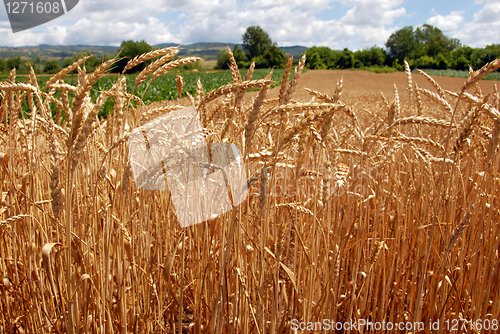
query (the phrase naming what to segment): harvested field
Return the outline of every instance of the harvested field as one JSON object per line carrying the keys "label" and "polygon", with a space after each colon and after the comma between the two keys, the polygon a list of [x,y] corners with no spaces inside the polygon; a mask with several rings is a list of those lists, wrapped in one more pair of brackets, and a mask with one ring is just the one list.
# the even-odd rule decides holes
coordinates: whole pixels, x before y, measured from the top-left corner
{"label": "harvested field", "polygon": [[[303,88],[307,88],[325,93],[332,96],[335,90],[338,81],[343,77],[343,100],[351,106],[355,106],[359,108],[365,108],[382,103],[380,96],[381,91],[387,97],[393,96],[394,90],[394,84],[399,88],[401,100],[405,100],[408,96],[406,91],[407,83],[407,76],[404,72],[384,73],[377,73],[366,71],[344,70],[308,70],[302,75],[298,84],[294,98],[298,100],[310,99],[310,95]],[[439,76],[432,77],[443,89],[455,92],[459,91],[465,79]],[[432,90],[434,86],[421,76],[413,74],[413,80],[419,87]],[[479,82],[479,86],[483,92],[491,92],[496,81],[483,80]],[[273,88],[269,95],[273,97],[277,96],[279,92],[279,88]]]}
{"label": "harvested field", "polygon": [[[89,97],[90,89],[114,62],[108,61],[91,73],[84,73],[80,60],[48,80],[45,87],[39,87],[33,72],[28,83],[17,83],[15,70],[0,86],[0,187],[1,195],[0,250],[0,333],[288,333],[298,331],[431,333],[435,331],[452,332],[456,321],[467,332],[497,333],[500,319],[500,152],[500,96],[494,83],[478,81],[487,73],[500,68],[498,59],[464,80],[399,73],[388,74],[348,71],[311,71],[301,74],[306,58],[302,58],[291,80],[286,73],[279,87],[271,89],[270,76],[264,79],[241,78],[235,60],[231,58],[232,83],[208,92],[198,83],[196,94],[188,98],[144,106],[140,97],[127,92],[125,76],[120,76],[110,89],[101,91],[95,103]],[[147,68],[136,78],[135,86],[187,59],[168,62],[177,48],[164,48],[130,61],[130,67],[153,57],[161,56],[156,68]],[[108,98],[113,98],[113,114],[102,120],[96,116]],[[80,72],[76,87],[61,81],[75,68]],[[178,96],[183,90],[183,79],[176,78]],[[197,153],[199,143],[208,153]]]}

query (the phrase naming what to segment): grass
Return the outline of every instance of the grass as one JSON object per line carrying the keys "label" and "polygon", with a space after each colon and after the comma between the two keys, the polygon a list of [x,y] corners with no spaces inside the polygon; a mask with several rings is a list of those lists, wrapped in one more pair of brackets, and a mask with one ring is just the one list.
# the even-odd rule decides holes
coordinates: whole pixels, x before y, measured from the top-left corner
{"label": "grass", "polygon": [[[301,71],[282,82],[282,91],[269,93],[270,80],[239,82],[235,65],[231,70],[236,82],[208,93],[208,87],[194,95],[194,106],[188,99],[176,100],[163,107],[131,107],[123,90],[123,81],[131,77],[105,77],[106,65],[79,79],[74,96],[54,95],[30,85],[0,83],[3,99],[0,108],[0,191],[1,195],[0,250],[0,333],[280,333],[294,331],[300,323],[357,322],[362,319],[389,324],[417,324],[411,331],[428,330],[431,322],[464,319],[472,332],[497,333],[500,310],[500,223],[500,155],[498,151],[500,119],[498,91],[463,94],[439,96],[441,88],[433,82],[436,92],[415,88],[408,72],[408,94],[397,94],[358,110],[349,108],[354,101],[344,98],[341,81],[331,95],[310,90],[310,97],[294,102]],[[151,142],[140,128],[147,120],[185,106],[193,106],[199,115],[205,140],[211,143],[231,142],[240,148],[249,191],[243,202],[226,213],[182,229],[170,191],[138,188],[133,170],[146,162],[130,159],[128,138],[134,128],[146,137],[141,147],[170,145],[181,153],[187,138]],[[114,113],[105,120],[97,118],[104,99],[112,97]],[[211,185],[221,187],[203,199],[208,203],[233,187],[221,180]],[[162,156],[161,177],[174,177],[169,167],[176,159]],[[467,81],[466,89],[487,72],[500,67],[500,60]],[[24,102],[29,106],[28,118],[18,118]],[[52,103],[60,107],[54,118],[46,108]],[[86,97],[93,89],[101,95],[94,101]],[[257,94],[246,92],[247,88],[260,88]],[[452,112],[456,121],[450,126]]]}
{"label": "grass", "polygon": [[362,67],[358,69],[353,69],[356,70],[363,70],[372,72],[377,73],[391,73],[399,71],[395,68],[386,66],[370,66],[368,67]]}

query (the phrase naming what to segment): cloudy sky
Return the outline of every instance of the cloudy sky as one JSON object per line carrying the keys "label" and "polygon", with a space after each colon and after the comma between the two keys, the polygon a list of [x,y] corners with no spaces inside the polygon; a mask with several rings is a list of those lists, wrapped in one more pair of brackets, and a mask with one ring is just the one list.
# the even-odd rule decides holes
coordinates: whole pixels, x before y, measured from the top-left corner
{"label": "cloudy sky", "polygon": [[457,38],[463,43],[475,47],[483,47],[489,44],[500,43],[500,0],[476,0],[472,1],[454,0],[340,0],[334,1],[320,0],[126,0],[80,0],[77,6],[65,15],[36,28],[13,34],[7,16],[6,7],[0,5],[0,46],[17,46],[47,44],[119,45],[123,40],[145,40],[151,44],[171,42],[185,44],[196,42],[227,42],[240,43],[242,35],[248,26],[260,25],[279,46],[302,45],[306,46],[321,45],[336,49],[348,48],[355,50],[377,45],[382,47],[391,33],[405,26],[415,26],[427,23],[440,28],[446,35]]}

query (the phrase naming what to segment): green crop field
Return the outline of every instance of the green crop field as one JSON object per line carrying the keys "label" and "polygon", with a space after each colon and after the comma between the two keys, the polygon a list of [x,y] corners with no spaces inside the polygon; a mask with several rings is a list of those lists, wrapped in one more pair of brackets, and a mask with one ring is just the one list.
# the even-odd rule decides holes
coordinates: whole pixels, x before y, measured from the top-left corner
{"label": "green crop field", "polygon": [[[423,71],[432,76],[445,76],[450,77],[465,78],[465,79],[469,77],[469,72],[467,71],[461,71],[449,69],[444,70],[432,69],[423,69]],[[499,81],[500,79],[500,72],[492,72],[494,73],[490,73],[483,78],[485,80],[494,80]],[[417,73],[415,69],[414,73]]]}
{"label": "green crop field", "polygon": [[[137,75],[127,75],[127,91],[137,96],[141,97],[146,105],[156,101],[173,100],[179,98],[176,86],[176,75],[182,75],[184,82],[184,92],[182,97],[187,97],[186,91],[193,96],[196,92],[197,80],[200,79],[205,93],[232,82],[231,74],[229,70],[209,72],[183,72],[179,73],[165,74],[154,80],[148,85],[151,79],[149,78],[139,85],[135,91],[133,91]],[[118,75],[110,74],[98,80],[89,93],[94,104],[98,96],[101,91],[109,90],[117,80]],[[114,98],[109,98],[105,103],[99,115],[105,117],[113,108]],[[271,87],[277,86],[283,77],[284,69],[274,69],[272,78],[275,82]],[[253,80],[262,79],[268,74],[271,69],[255,69],[252,78]],[[38,85],[43,89],[50,76],[37,76]],[[77,80],[77,75],[69,75],[65,77],[67,83],[76,86]],[[15,82],[27,82],[27,76],[18,76]],[[248,70],[241,70],[240,73],[243,79]],[[4,81],[8,80],[8,76],[1,76],[0,81]],[[25,101],[23,108],[24,110],[28,111],[28,105]],[[55,97],[59,98],[59,92],[55,92]],[[70,93],[70,100],[75,95]],[[53,112],[56,106],[52,106]],[[143,92],[147,88],[146,93]]]}

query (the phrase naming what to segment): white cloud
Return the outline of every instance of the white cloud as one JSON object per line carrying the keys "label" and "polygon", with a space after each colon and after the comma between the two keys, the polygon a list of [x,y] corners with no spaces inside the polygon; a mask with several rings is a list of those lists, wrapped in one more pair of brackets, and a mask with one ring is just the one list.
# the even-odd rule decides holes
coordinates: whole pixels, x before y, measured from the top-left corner
{"label": "white cloud", "polygon": [[494,23],[499,21],[500,19],[500,2],[490,2],[485,5],[485,7],[478,12],[474,14],[474,22],[483,24],[486,23]]}
{"label": "white cloud", "polygon": [[354,0],[347,3],[354,6],[348,10],[346,14],[342,19],[344,23],[357,25],[358,26],[368,26],[377,27],[391,25],[396,18],[403,16],[406,12],[405,7],[392,9],[399,5],[401,1],[379,1]]}
{"label": "white cloud", "polygon": [[474,2],[477,4],[484,4],[495,3],[499,3],[500,1],[500,0],[475,0]]}
{"label": "white cloud", "polygon": [[[214,0],[210,1],[202,0],[88,0],[82,1],[69,13],[40,27],[31,30],[13,34],[10,29],[5,12],[0,11],[0,44],[12,46],[47,44],[74,44],[119,45],[124,39],[145,40],[151,44],[170,42],[179,43],[189,43],[201,41],[226,42],[241,42],[241,36],[249,25],[260,25],[280,46],[301,45],[325,45],[335,49],[347,47],[354,50],[375,45],[383,46],[390,34],[405,25],[402,21],[411,17],[404,5],[406,0]],[[458,38],[464,43],[477,47],[500,42],[500,0],[475,0],[482,8],[473,15],[472,21],[466,23],[464,11],[452,11],[448,13],[429,12],[428,7],[421,10],[431,17],[425,22],[438,27],[450,36]],[[330,17],[323,13],[335,13]]]}
{"label": "white cloud", "polygon": [[445,16],[441,15],[436,15],[429,18],[426,22],[427,23],[441,29],[444,33],[456,31],[464,20],[464,16],[465,11],[452,11],[450,14]]}
{"label": "white cloud", "polygon": [[452,11],[447,15],[441,15],[434,11],[431,13],[434,15],[425,22],[441,29],[445,34],[451,37],[459,39],[462,43],[474,47],[483,47],[487,45],[500,43],[500,36],[497,31],[500,31],[500,0],[475,0],[475,4],[483,6],[472,15],[467,16],[472,16],[472,20],[467,21],[465,18],[466,10],[456,11]]}
{"label": "white cloud", "polygon": [[[342,0],[338,1],[322,0],[216,0],[212,1],[192,0],[140,0],[109,0],[104,2],[96,0],[82,1],[69,13],[38,29],[15,34],[11,33],[5,17],[0,17],[0,43],[6,45],[35,45],[44,43],[65,44],[80,44],[115,45],[126,39],[145,40],[152,44],[168,42],[188,43],[202,41],[240,42],[246,27],[259,24],[280,45],[328,45],[333,48],[356,47],[359,42],[361,47],[384,43],[391,31],[387,26],[406,13],[404,8],[400,6],[403,0]],[[336,8],[346,13],[341,19],[318,19],[317,16],[325,10]]]}

